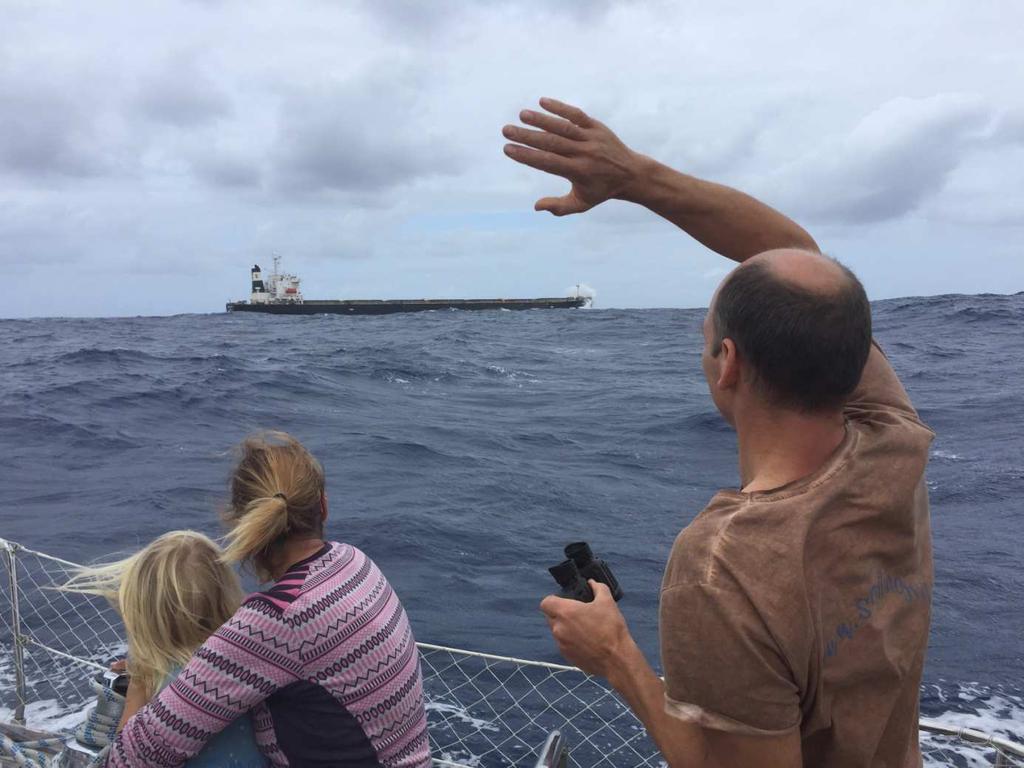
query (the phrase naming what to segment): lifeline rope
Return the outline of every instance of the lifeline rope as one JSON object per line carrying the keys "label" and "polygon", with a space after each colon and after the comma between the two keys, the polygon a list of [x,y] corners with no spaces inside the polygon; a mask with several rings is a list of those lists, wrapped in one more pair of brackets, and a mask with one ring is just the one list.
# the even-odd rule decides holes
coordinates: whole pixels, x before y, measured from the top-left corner
{"label": "lifeline rope", "polygon": [[63,750],[65,742],[64,738],[55,737],[23,742],[17,742],[4,734],[0,734],[0,754],[6,757],[12,758],[17,766],[25,766],[31,768],[50,768],[63,765],[60,754]]}
{"label": "lifeline rope", "polygon": [[97,697],[97,704],[87,715],[85,721],[75,729],[75,738],[83,745],[93,749],[101,749],[110,745],[116,738],[118,725],[125,706],[125,697],[93,678],[89,683]]}
{"label": "lifeline rope", "polygon": [[[84,721],[74,730],[74,738],[83,746],[100,752],[87,763],[90,768],[101,765],[117,733],[117,727],[125,705],[125,697],[93,678],[89,683],[97,697],[96,705],[88,712]],[[0,754],[12,758],[19,768],[62,768],[66,765],[65,746],[70,737],[50,737],[31,741],[17,742],[4,734],[0,734]]]}

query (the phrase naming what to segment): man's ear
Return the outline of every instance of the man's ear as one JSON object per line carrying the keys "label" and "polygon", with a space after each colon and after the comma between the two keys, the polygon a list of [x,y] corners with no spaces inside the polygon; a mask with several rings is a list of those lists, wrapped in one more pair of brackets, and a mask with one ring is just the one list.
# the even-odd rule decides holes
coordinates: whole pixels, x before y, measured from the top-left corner
{"label": "man's ear", "polygon": [[736,346],[732,339],[726,338],[721,341],[718,359],[718,373],[717,388],[721,390],[730,390],[737,386],[740,374],[740,363]]}

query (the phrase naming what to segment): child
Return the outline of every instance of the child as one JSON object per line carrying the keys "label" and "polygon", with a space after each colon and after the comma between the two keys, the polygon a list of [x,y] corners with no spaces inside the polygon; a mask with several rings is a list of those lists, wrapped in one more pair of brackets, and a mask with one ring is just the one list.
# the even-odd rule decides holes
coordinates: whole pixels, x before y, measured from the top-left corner
{"label": "child", "polygon": [[[162,535],[135,555],[112,564],[82,568],[62,589],[69,591],[104,596],[112,602],[124,621],[128,644],[127,670],[130,680],[125,706],[118,730],[177,676],[195,652],[241,605],[243,594],[237,575],[223,560],[220,548],[206,536],[192,531],[174,531]],[[236,719],[187,764],[191,768],[226,766],[233,768],[261,768],[268,764],[256,745],[250,716],[246,713]]]}

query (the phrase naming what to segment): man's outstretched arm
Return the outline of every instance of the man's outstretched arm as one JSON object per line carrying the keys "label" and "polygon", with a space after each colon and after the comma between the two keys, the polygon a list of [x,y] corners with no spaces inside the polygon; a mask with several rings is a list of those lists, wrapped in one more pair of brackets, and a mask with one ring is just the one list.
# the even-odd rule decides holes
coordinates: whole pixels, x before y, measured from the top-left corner
{"label": "man's outstretched arm", "polygon": [[764,251],[779,248],[800,248],[818,252],[818,245],[803,228],[776,210],[738,190],[683,174],[628,148],[607,126],[574,107],[546,97],[539,102],[549,114],[528,110],[519,113],[523,123],[538,130],[506,124],[502,134],[513,143],[505,145],[505,154],[518,162],[564,178],[572,182],[572,190],[564,196],[539,199],[534,207],[559,216],[583,212],[611,198],[640,204],[668,220],[713,251],[739,262]]}

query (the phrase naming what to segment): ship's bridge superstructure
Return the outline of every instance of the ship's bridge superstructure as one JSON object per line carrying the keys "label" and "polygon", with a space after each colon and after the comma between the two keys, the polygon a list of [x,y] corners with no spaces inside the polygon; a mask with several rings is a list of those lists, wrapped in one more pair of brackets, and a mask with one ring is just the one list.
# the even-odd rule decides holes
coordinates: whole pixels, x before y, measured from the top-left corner
{"label": "ship's bridge superstructure", "polygon": [[301,279],[295,275],[280,272],[280,256],[276,255],[272,258],[275,266],[264,282],[261,269],[257,263],[252,269],[252,285],[251,304],[301,304],[304,300],[300,289]]}

